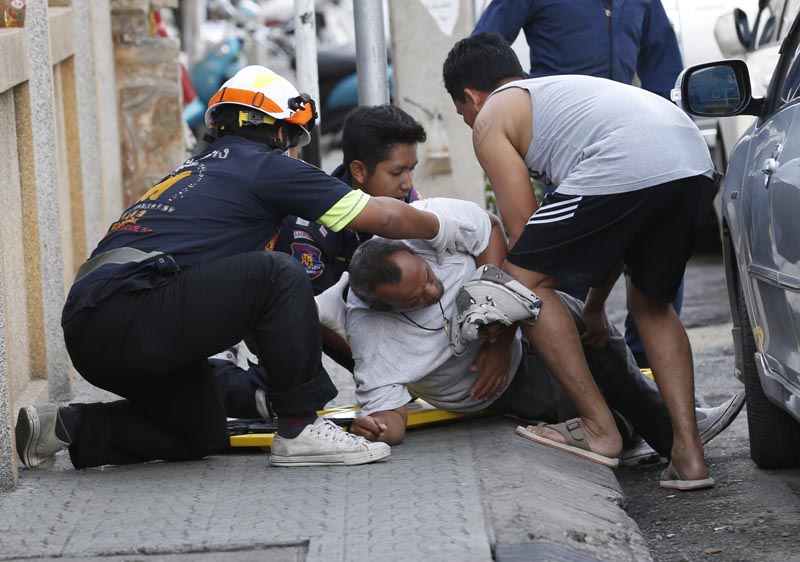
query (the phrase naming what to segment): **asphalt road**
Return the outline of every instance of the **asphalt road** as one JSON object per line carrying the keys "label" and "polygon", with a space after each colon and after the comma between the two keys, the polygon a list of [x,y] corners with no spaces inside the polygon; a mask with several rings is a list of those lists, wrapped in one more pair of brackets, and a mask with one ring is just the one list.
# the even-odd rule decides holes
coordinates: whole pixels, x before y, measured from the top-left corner
{"label": "asphalt road", "polygon": [[[758,469],[749,457],[749,443],[745,409],[727,430],[706,446],[706,458],[717,484],[713,489],[689,493],[661,490],[656,483],[663,465],[618,470],[617,475],[626,496],[628,512],[639,524],[655,562],[690,562],[712,560],[719,562],[800,562],[800,469],[772,471]],[[733,375],[733,351],[730,331],[731,325],[721,257],[707,256],[692,261],[687,271],[685,301],[682,316],[692,343],[696,375],[696,395],[702,405],[717,405],[744,387]],[[623,322],[624,296],[619,285],[609,301],[609,316],[618,326]]]}

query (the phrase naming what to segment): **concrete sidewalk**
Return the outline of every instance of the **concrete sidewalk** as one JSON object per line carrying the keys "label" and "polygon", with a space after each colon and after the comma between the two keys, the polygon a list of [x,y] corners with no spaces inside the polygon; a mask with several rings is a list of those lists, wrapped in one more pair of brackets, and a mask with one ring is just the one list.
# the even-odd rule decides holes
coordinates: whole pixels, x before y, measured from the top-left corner
{"label": "concrete sidewalk", "polygon": [[[385,462],[356,467],[280,468],[268,466],[268,453],[250,449],[187,463],[156,463],[75,471],[66,455],[60,455],[54,468],[47,470],[21,470],[18,490],[0,495],[0,560],[33,559],[126,560],[202,560],[415,561],[645,561],[652,560],[636,523],[622,510],[623,496],[612,470],[516,437],[513,420],[497,417],[463,421],[410,431],[404,444],[396,447]],[[103,393],[78,380],[78,401],[104,398]]]}

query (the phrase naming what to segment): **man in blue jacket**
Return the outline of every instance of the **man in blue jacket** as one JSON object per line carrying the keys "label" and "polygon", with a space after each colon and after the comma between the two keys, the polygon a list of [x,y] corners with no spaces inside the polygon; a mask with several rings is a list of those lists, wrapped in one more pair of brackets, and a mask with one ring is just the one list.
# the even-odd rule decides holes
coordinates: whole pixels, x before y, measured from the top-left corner
{"label": "man in blue jacket", "polygon": [[[530,65],[529,78],[565,74],[589,75],[631,84],[636,73],[643,88],[669,100],[669,93],[683,67],[677,39],[660,0],[493,0],[481,16],[472,33],[490,32],[502,36],[510,45],[523,30],[530,50]],[[649,367],[642,342],[632,316],[626,318],[625,339],[641,367]],[[565,282],[560,289],[582,300],[586,299],[589,287]],[[683,296],[683,283],[672,305],[680,312]],[[555,186],[544,185],[545,193],[553,192]]]}
{"label": "man in blue jacket", "polygon": [[629,84],[633,82],[634,72],[638,75],[643,88],[669,99],[669,92],[683,66],[677,39],[660,0],[493,0],[478,21],[473,33],[490,32],[498,34],[510,43],[523,31],[530,49],[530,68],[528,78],[562,74],[579,74],[606,78]]}

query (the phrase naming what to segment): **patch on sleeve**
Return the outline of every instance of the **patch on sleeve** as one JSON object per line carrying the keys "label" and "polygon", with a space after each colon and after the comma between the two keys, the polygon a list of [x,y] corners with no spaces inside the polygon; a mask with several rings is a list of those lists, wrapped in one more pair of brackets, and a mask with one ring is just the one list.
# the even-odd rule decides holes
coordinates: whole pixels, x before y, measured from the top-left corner
{"label": "patch on sleeve", "polygon": [[293,237],[296,239],[304,239],[313,241],[314,240],[313,236],[309,233],[305,231],[301,230],[294,230],[293,233]]}
{"label": "patch on sleeve", "polygon": [[305,269],[309,279],[315,279],[324,273],[325,265],[321,258],[321,250],[313,245],[301,243],[291,243],[291,255],[302,264]]}

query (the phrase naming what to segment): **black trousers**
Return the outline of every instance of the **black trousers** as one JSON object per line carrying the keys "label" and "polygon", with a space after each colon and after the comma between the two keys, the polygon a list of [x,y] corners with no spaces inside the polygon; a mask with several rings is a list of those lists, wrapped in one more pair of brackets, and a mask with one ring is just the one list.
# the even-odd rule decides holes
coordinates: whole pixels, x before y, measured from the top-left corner
{"label": "black trousers", "polygon": [[258,349],[259,360],[269,374],[269,396],[275,413],[286,416],[304,415],[321,408],[338,393],[321,364],[321,334],[311,286],[302,267],[293,257],[275,252],[251,252],[200,265],[179,273],[172,281],[151,290],[116,295],[102,302],[99,307],[83,310],[64,323],[65,342],[75,367],[88,382],[126,398],[112,403],[78,404],[79,421],[69,453],[76,469],[111,464],[127,464],[155,460],[191,460],[227,448],[226,415],[206,358],[237,343],[246,335],[252,335]]}
{"label": "black trousers", "polygon": [[[209,359],[209,364],[224,406],[227,416],[231,418],[259,418],[263,415],[256,409],[255,394],[258,389],[263,389],[269,394],[268,382],[269,376],[263,366],[250,364],[246,370],[225,360],[219,359]],[[350,357],[323,343],[322,350],[334,361],[352,373],[354,369],[354,361]]]}

